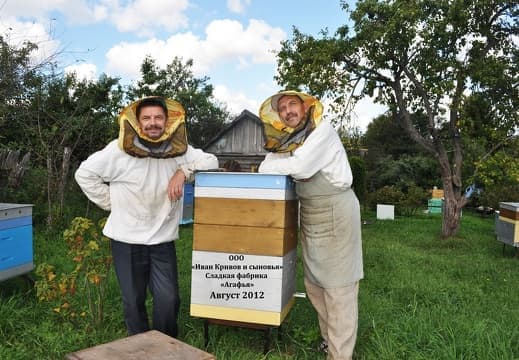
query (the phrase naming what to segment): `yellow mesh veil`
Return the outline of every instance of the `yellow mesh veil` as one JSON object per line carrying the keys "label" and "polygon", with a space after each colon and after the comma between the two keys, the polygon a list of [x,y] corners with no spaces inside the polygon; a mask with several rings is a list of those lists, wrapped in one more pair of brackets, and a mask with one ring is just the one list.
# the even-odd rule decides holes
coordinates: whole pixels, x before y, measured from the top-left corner
{"label": "yellow mesh veil", "polygon": [[[140,157],[149,157],[169,158],[181,155],[187,151],[187,135],[185,123],[185,111],[182,105],[177,101],[170,99],[164,99],[168,112],[168,118],[166,122],[164,133],[157,139],[152,139],[142,132],[139,126],[136,114],[136,110],[137,106],[141,100],[136,101],[127,106],[120,112],[118,120],[119,122],[119,130],[118,145],[124,151],[133,156]],[[149,143],[156,144],[166,142],[170,145],[166,151],[158,153],[152,153],[141,148],[135,145],[135,138],[137,137]]]}
{"label": "yellow mesh veil", "polygon": [[[282,91],[266,99],[260,107],[259,116],[263,124],[264,133],[266,140],[264,147],[267,150],[273,152],[289,152],[294,150],[303,143],[306,136],[301,137],[297,140],[293,141],[289,141],[294,132],[303,130],[310,131],[314,129],[321,121],[323,112],[323,104],[313,96],[300,92],[291,90]],[[308,118],[302,125],[305,129],[292,128],[285,125],[278,115],[277,108],[277,103],[280,98],[286,95],[298,96],[307,106],[309,110],[307,114]]]}

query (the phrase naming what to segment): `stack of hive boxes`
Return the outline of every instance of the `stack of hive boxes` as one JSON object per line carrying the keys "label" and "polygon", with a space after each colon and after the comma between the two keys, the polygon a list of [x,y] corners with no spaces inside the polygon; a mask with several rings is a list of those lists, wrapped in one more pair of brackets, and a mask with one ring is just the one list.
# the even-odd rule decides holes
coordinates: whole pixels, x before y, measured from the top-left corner
{"label": "stack of hive boxes", "polygon": [[34,268],[33,261],[32,207],[32,204],[22,204],[0,203],[0,281],[16,276],[25,274],[29,272]]}
{"label": "stack of hive boxes", "polygon": [[496,220],[496,232],[497,240],[502,242],[508,244],[519,247],[519,203],[513,202],[500,202],[499,212],[499,216]]}
{"label": "stack of hive boxes", "polygon": [[432,194],[431,199],[428,200],[428,212],[432,214],[441,214],[443,205],[444,191],[441,189],[437,189],[436,187],[432,190]]}
{"label": "stack of hive boxes", "polygon": [[205,172],[196,174],[195,181],[195,197],[191,297],[190,314],[196,317],[269,325],[280,325],[293,305],[295,288],[298,206],[292,181],[288,176],[248,173]]}

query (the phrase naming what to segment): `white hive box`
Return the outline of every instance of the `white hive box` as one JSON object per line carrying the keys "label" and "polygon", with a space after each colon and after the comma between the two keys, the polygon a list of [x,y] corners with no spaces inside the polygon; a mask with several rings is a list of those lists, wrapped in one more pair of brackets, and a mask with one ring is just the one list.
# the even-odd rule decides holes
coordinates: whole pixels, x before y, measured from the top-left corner
{"label": "white hive box", "polygon": [[519,203],[515,202],[501,202],[499,210],[499,216],[496,220],[496,232],[497,240],[502,242],[508,244],[519,247]]}

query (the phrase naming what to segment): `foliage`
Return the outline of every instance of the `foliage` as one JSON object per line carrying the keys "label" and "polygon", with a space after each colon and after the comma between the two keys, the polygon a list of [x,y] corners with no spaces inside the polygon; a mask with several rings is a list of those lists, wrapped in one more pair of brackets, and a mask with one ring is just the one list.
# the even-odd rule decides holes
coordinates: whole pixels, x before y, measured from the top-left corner
{"label": "foliage", "polygon": [[109,239],[102,235],[101,230],[106,219],[102,219],[97,225],[87,218],[76,217],[72,222],[70,228],[64,231],[63,238],[67,245],[69,258],[75,265],[72,271],[58,271],[54,266],[44,262],[38,265],[36,273],[41,279],[36,282],[37,296],[40,301],[48,302],[53,307],[53,311],[61,316],[63,320],[76,323],[80,317],[89,317],[92,328],[99,328],[103,323],[104,315],[105,289],[107,285],[107,278],[111,263],[111,257],[109,253]]}
{"label": "foliage", "polygon": [[[369,181],[368,186],[370,192],[387,185],[396,185],[401,188],[403,184],[414,183],[423,188],[430,188],[441,185],[441,180],[435,160],[416,144],[412,140],[400,123],[396,121],[389,113],[377,117],[368,125],[367,130],[362,138],[363,146],[367,149],[366,160]],[[424,117],[412,116],[420,124],[424,124]]]}
{"label": "foliage", "polygon": [[429,157],[422,155],[405,155],[396,160],[392,159],[390,156],[382,157],[374,164],[370,170],[369,177],[369,189],[372,191],[383,186],[392,185],[402,188],[406,186],[406,184],[413,183],[423,188],[430,188],[441,184],[437,170],[434,164],[434,160]]}
{"label": "foliage", "polygon": [[480,194],[476,196],[476,205],[487,207],[494,209],[499,209],[499,202],[515,202],[519,203],[519,183],[516,182],[515,184],[502,184],[504,185],[497,184],[493,186],[486,186]]}
{"label": "foliage", "polygon": [[[401,190],[394,186],[385,186],[380,188],[375,191],[368,194],[367,201],[369,206],[372,210],[376,209],[376,204],[384,204],[397,205],[404,198],[404,194]],[[397,210],[398,212],[398,205]]]}
{"label": "foliage", "polygon": [[[404,0],[386,1],[365,0],[357,2],[351,14],[352,30],[346,25],[338,29],[333,37],[325,29],[318,38],[301,33],[296,27],[293,32],[293,38],[284,42],[278,56],[278,82],[288,88],[306,87],[309,92],[322,98],[328,96],[338,110],[350,109],[355,101],[365,96],[371,96],[388,107],[408,133],[409,137],[435,158],[441,175],[446,203],[442,226],[442,237],[454,236],[459,229],[461,209],[468,201],[463,192],[467,184],[463,182],[463,138],[469,134],[460,131],[464,105],[468,93],[477,94],[489,101],[492,116],[484,119],[508,135],[519,125],[519,89],[516,76],[519,65],[517,43],[513,40],[519,30],[519,25],[516,20],[519,14],[519,3],[502,0],[474,0],[470,1],[454,0]],[[426,121],[425,129],[415,122],[412,114],[421,114]],[[343,8],[349,12],[348,1],[342,1]]]}
{"label": "foliage", "polygon": [[38,188],[46,191],[45,199],[48,225],[55,225],[63,215],[65,193],[71,167],[90,153],[92,148],[98,149],[116,134],[117,130],[114,126],[115,109],[119,109],[122,92],[117,79],[103,75],[96,81],[78,80],[75,75],[64,75],[58,72],[53,55],[40,64],[32,64],[30,55],[38,46],[34,44],[25,43],[20,47],[11,46],[0,37],[0,82],[3,86],[0,92],[0,148],[12,148],[31,155],[31,166],[36,169],[45,169],[46,178],[38,184]]}
{"label": "foliage", "polygon": [[485,187],[490,187],[498,185],[511,184],[519,184],[519,158],[518,160],[519,151],[515,151],[515,154],[511,154],[501,151],[496,153],[492,156],[482,161],[477,164],[478,172],[478,181]]}
{"label": "foliage", "polygon": [[405,216],[409,216],[414,215],[424,208],[427,201],[430,196],[429,192],[418,186],[413,183],[407,186],[404,198],[399,202],[398,206],[400,209],[400,214]]}
{"label": "foliage", "polygon": [[[36,74],[35,68],[31,66],[30,59],[31,52],[36,49],[36,45],[29,42],[25,42],[18,48],[9,45],[2,35],[0,38],[0,147],[6,146],[15,149],[19,149],[19,147],[8,143],[18,138],[23,138],[23,130],[16,126],[19,120],[20,112],[22,114],[27,104],[26,98],[28,85]],[[12,137],[5,131],[8,126],[14,126],[14,133]]]}
{"label": "foliage", "polygon": [[517,183],[519,179],[519,141],[516,134],[508,135],[508,130],[489,120],[494,115],[490,100],[478,94],[468,97],[463,110],[463,115],[460,124],[461,131],[468,134],[464,139],[464,144],[466,159],[464,166],[464,175],[480,189],[494,187],[498,184],[505,185]]}
{"label": "foliage", "polygon": [[[379,158],[387,156],[397,159],[405,155],[413,155],[417,154],[421,155],[425,153],[421,147],[412,140],[401,123],[389,113],[377,116],[369,123],[365,132],[362,137],[362,145],[368,149],[367,158],[368,163],[372,164],[376,163]],[[425,126],[423,117],[413,115],[413,119],[422,130]]]}
{"label": "foliage", "polygon": [[[511,137],[500,143],[494,144],[493,147],[499,150],[492,152],[488,152],[472,165],[475,170],[473,174],[470,178],[476,186],[477,191],[472,202],[474,206],[485,206],[497,209],[502,201],[514,202],[519,200],[519,140],[515,137]],[[486,147],[480,143],[490,141],[488,137],[482,136],[479,142],[482,147]],[[481,152],[481,148],[473,150]]]}
{"label": "foliage", "polygon": [[193,61],[189,60],[184,63],[177,57],[163,69],[159,67],[154,59],[146,57],[141,66],[142,79],[138,81],[136,86],[130,86],[128,90],[128,98],[135,100],[147,96],[156,95],[171,98],[180,102],[186,110],[186,119],[189,143],[197,147],[201,148],[220,131],[226,120],[230,120],[231,116],[223,105],[217,103],[213,96],[213,86],[208,83],[209,77],[195,78],[192,71]]}
{"label": "foliage", "polygon": [[349,156],[348,158],[350,165],[353,177],[353,182],[352,187],[355,193],[358,198],[360,203],[364,203],[366,198],[366,194],[367,186],[366,188],[367,181],[365,164],[362,158],[358,156]]}

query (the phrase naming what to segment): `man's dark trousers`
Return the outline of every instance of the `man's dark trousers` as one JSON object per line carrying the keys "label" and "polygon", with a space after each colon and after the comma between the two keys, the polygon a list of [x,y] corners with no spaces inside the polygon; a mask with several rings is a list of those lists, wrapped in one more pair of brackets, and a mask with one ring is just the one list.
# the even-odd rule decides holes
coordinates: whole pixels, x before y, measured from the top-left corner
{"label": "man's dark trousers", "polygon": [[178,333],[177,320],[180,302],[178,283],[177,262],[175,245],[173,241],[155,245],[137,245],[111,240],[113,262],[121,291],[125,321],[129,336],[150,330],[145,304],[147,290],[149,287],[153,300],[153,307],[152,328],[172,337],[177,337]]}

